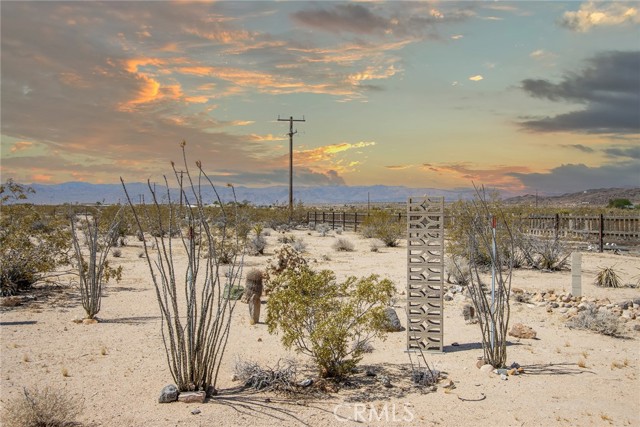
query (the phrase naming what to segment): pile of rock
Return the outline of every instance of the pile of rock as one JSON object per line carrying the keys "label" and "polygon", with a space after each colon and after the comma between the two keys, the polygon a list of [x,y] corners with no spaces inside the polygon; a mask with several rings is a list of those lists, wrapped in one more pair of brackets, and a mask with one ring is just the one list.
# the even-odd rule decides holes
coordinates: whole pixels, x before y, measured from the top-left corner
{"label": "pile of rock", "polygon": [[547,312],[557,312],[564,315],[566,318],[570,318],[587,309],[594,309],[600,311],[608,311],[618,316],[622,322],[628,322],[636,319],[640,320],[640,298],[613,303],[607,298],[599,299],[592,297],[578,297],[574,296],[570,293],[564,294],[565,293],[556,294],[554,290],[550,290],[546,292],[531,293],[522,291],[518,289],[514,289],[512,298],[516,301],[526,303],[530,305],[546,308]]}

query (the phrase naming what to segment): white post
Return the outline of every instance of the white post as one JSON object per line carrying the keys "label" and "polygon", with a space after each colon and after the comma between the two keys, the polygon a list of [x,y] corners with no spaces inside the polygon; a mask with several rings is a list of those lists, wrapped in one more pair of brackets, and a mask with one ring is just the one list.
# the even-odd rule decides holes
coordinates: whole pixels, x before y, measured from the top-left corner
{"label": "white post", "polygon": [[582,297],[581,288],[581,252],[572,252],[571,257],[571,271],[572,283],[571,294],[576,297]]}

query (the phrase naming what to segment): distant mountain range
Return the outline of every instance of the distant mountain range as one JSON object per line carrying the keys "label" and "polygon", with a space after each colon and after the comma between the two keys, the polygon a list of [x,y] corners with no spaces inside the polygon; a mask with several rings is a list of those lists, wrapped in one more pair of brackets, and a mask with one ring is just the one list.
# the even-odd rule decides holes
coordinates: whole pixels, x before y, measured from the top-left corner
{"label": "distant mountain range", "polygon": [[[434,196],[444,196],[446,202],[469,198],[474,194],[473,189],[445,190],[430,188],[412,188],[401,186],[391,186],[377,185],[375,186],[333,186],[311,187],[294,187],[294,199],[306,205],[321,204],[365,203],[369,200],[376,203],[385,202],[405,202],[408,197],[425,195]],[[126,196],[121,184],[93,184],[81,182],[68,182],[54,185],[34,184],[28,185],[35,190],[35,194],[29,194],[28,201],[35,204],[90,204],[99,203],[103,204],[126,203]],[[288,205],[288,186],[273,186],[263,188],[235,187],[237,201],[247,201],[255,205]],[[151,199],[151,193],[146,183],[131,183],[126,185],[128,193],[135,204],[144,199],[148,203]],[[228,186],[215,187],[224,203],[233,200],[233,192]],[[202,195],[206,203],[212,203],[218,199],[212,189],[203,186]],[[155,185],[155,191],[164,201],[167,197],[166,186]],[[174,201],[180,197],[177,190],[171,189],[170,196]]]}
{"label": "distant mountain range", "polygon": [[[360,204],[369,202],[376,203],[390,203],[405,202],[407,198],[425,195],[434,196],[443,196],[447,202],[472,198],[475,192],[472,188],[451,190],[446,190],[431,188],[415,188],[400,186],[374,185],[376,186],[344,186],[294,187],[294,199],[306,205],[331,204]],[[29,194],[28,201],[35,204],[92,204],[99,203],[103,204],[126,203],[126,197],[121,184],[93,184],[81,182],[69,182],[55,185],[34,184],[28,185],[35,190],[35,194]],[[640,188],[616,188],[612,189],[596,189],[560,195],[517,195],[501,193],[507,203],[523,203],[534,205],[576,206],[583,205],[599,206],[606,205],[610,199],[626,198],[635,204],[640,204]],[[288,201],[288,186],[274,186],[262,188],[235,187],[237,201],[247,201],[255,205],[286,205]],[[126,185],[128,193],[134,203],[151,200],[151,193],[146,183],[131,183]],[[224,203],[233,200],[232,188],[222,186],[215,187]],[[206,203],[213,203],[217,198],[211,187],[203,188],[202,195]],[[156,192],[163,202],[167,200],[167,191],[165,186],[156,185]],[[174,201],[180,197],[176,189],[170,189],[170,196]]]}

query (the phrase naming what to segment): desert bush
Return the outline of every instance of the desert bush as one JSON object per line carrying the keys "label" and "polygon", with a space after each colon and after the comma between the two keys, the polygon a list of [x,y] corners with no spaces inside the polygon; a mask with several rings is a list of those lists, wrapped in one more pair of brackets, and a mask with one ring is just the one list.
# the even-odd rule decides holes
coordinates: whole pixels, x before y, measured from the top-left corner
{"label": "desert bush", "polygon": [[83,408],[83,402],[70,396],[66,392],[47,387],[41,390],[36,388],[29,390],[24,388],[22,394],[4,405],[3,424],[8,427],[69,427],[78,425],[75,420],[81,413]]}
{"label": "desert bush", "polygon": [[570,328],[590,330],[604,335],[615,336],[620,336],[623,330],[620,323],[617,315],[608,311],[599,311],[595,306],[591,306],[580,312],[569,320],[566,325]]}
{"label": "desert bush", "polygon": [[534,237],[522,237],[518,239],[518,244],[521,256],[525,259],[530,266],[537,269],[545,270],[558,271],[568,267],[568,259],[571,253],[565,242],[558,237],[544,237],[540,238]]}
{"label": "desert bush", "polygon": [[[118,282],[121,278],[122,270],[121,266],[116,269],[111,267],[107,258],[112,245],[117,242],[118,224],[119,219],[117,215],[113,218],[109,227],[101,231],[99,214],[92,215],[86,214],[83,222],[79,225],[82,230],[77,230],[76,219],[72,217],[70,222],[72,239],[75,255],[75,262],[79,280],[79,286],[82,304],[88,319],[93,319],[100,310],[101,306],[102,292],[103,285],[113,276]],[[87,254],[83,253],[80,241],[79,233],[82,233],[87,244]]]}
{"label": "desert bush", "polygon": [[293,347],[298,352],[311,356],[321,377],[334,377],[341,378],[349,375],[362,358],[366,344],[375,337],[382,338],[386,335],[383,330],[386,319],[384,309],[390,303],[394,288],[392,282],[387,279],[381,280],[375,275],[359,279],[352,277],[341,283],[336,283],[334,273],[328,270],[316,272],[305,266],[298,271],[287,270],[283,276],[288,286],[281,286],[271,294],[267,304],[267,325],[270,333],[282,333],[282,344],[288,349]]}
{"label": "desert bush", "polygon": [[453,283],[464,286],[468,285],[470,281],[471,272],[468,260],[463,257],[453,255],[446,258],[445,267],[447,278],[447,283]]}
{"label": "desert bush", "polygon": [[113,257],[118,258],[122,257],[122,250],[118,248],[114,248],[112,252]]}
{"label": "desert bush", "polygon": [[237,380],[241,381],[245,387],[251,388],[262,391],[269,391],[290,393],[296,391],[297,363],[292,359],[279,360],[273,367],[268,366],[264,367],[254,361],[237,358],[233,369],[234,375]]}
{"label": "desert bush", "polygon": [[404,237],[406,232],[406,224],[398,221],[391,213],[384,211],[373,211],[365,220],[361,228],[361,232],[364,237],[371,238],[376,238],[382,241],[385,246],[390,247],[395,247],[399,245],[400,239]]}
{"label": "desert bush", "polygon": [[[203,246],[195,243],[206,241],[209,248],[213,248],[217,232],[212,229],[210,216],[201,197],[206,187],[214,192],[221,207],[219,220],[221,236],[226,236],[228,219],[235,217],[237,205],[233,205],[228,209],[223,206],[217,189],[198,161],[196,162],[197,176],[192,176],[183,141],[182,146],[183,171],[178,172],[172,161],[173,174],[180,194],[180,202],[173,201],[168,180],[165,176],[165,196],[157,193],[150,181],[148,187],[152,197],[152,204],[139,206],[133,204],[122,179],[123,188],[139,230],[143,231],[146,224],[158,224],[157,228],[168,231],[152,237],[158,249],[152,260],[147,242],[143,242],[144,251],[154,287],[162,318],[161,329],[169,369],[179,391],[204,391],[209,395],[214,394],[221,363],[229,336],[232,316],[237,301],[223,296],[225,287],[230,290],[237,285],[243,261],[235,257],[231,260],[227,275],[220,275],[221,263],[215,250],[203,259],[200,254]],[[176,247],[184,248],[187,255],[186,269],[182,271],[175,263]],[[176,233],[179,244],[166,237]],[[231,237],[235,244],[240,245],[236,235]],[[236,190],[229,185],[234,196]]]}
{"label": "desert bush", "polygon": [[315,230],[319,233],[321,237],[326,237],[329,233],[331,229],[330,225],[326,223],[321,223],[316,225]]}
{"label": "desert bush", "polygon": [[0,295],[12,295],[31,288],[36,282],[56,282],[58,277],[63,273],[59,269],[70,264],[71,241],[65,217],[47,216],[32,205],[25,202],[29,193],[34,193],[33,189],[17,184],[10,179],[4,184],[0,185],[0,207],[2,211],[0,218]]}
{"label": "desert bush", "polygon": [[613,267],[606,267],[600,269],[597,274],[595,280],[595,285],[601,287],[616,288],[621,287],[622,282],[620,278],[615,271]]}
{"label": "desert bush", "polygon": [[339,251],[350,252],[354,251],[354,245],[352,242],[345,238],[339,238],[332,244],[332,248],[336,251]]}
{"label": "desert bush", "polygon": [[248,238],[246,245],[247,254],[255,256],[259,255],[263,255],[265,250],[267,246],[267,241],[261,232]]}
{"label": "desert bush", "polygon": [[272,291],[282,284],[280,277],[286,270],[298,271],[303,266],[307,266],[307,260],[294,248],[288,244],[284,244],[274,252],[274,257],[269,259],[264,273],[263,280],[264,291],[267,296]]}

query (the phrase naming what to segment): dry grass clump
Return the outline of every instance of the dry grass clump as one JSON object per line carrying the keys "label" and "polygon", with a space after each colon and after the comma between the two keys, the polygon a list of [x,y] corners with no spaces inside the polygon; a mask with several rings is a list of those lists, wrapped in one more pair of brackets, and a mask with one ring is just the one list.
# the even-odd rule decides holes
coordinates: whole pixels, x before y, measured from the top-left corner
{"label": "dry grass clump", "polygon": [[352,242],[345,238],[339,238],[333,243],[332,248],[337,251],[352,252],[354,251],[354,245]]}
{"label": "dry grass clump", "polygon": [[62,391],[47,387],[42,390],[36,388],[31,390],[24,388],[22,395],[6,403],[4,412],[2,418],[2,425],[9,427],[67,427],[79,425],[74,419],[79,416],[82,411],[83,402],[72,398]]}
{"label": "dry grass clump", "polygon": [[595,307],[590,307],[569,320],[566,325],[571,328],[590,330],[604,335],[617,336],[621,336],[622,332],[622,328],[618,319],[618,316],[608,311],[598,311]]}
{"label": "dry grass clump", "polygon": [[254,361],[237,358],[234,368],[234,375],[237,380],[242,381],[245,387],[251,388],[262,391],[272,391],[290,393],[296,391],[296,383],[297,365],[295,361],[291,359],[279,360],[274,367],[263,367]]}
{"label": "dry grass clump", "polygon": [[617,288],[621,287],[622,283],[620,278],[615,271],[613,267],[607,267],[601,268],[596,276],[595,285],[601,287],[613,288]]}

